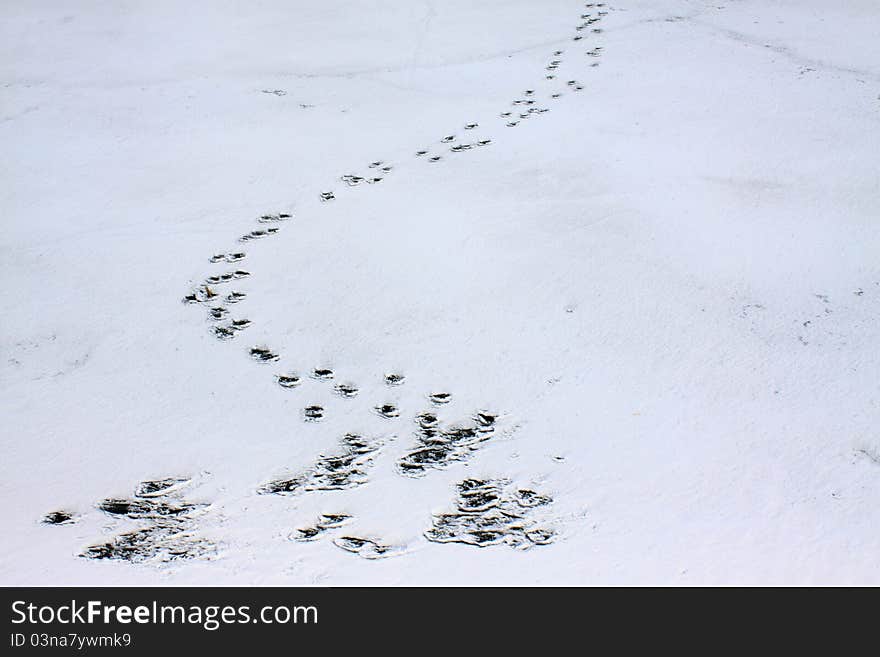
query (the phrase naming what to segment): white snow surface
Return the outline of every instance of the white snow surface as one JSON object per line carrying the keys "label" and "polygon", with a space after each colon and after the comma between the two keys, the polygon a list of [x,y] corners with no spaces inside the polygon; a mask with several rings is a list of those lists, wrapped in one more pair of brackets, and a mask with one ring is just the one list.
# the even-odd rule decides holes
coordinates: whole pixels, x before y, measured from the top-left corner
{"label": "white snow surface", "polygon": [[[618,0],[601,9],[569,0],[318,1],[36,0],[2,4],[0,25],[0,140],[3,144],[0,250],[0,417],[2,421],[0,583],[8,585],[226,584],[291,585],[880,584],[880,39],[880,6],[873,0]],[[184,499],[211,505],[193,522],[192,532],[215,547],[209,558],[138,563],[81,558],[82,551],[140,525],[95,508],[105,498],[130,497],[138,482],[171,476],[192,478]],[[467,477],[505,479],[553,498],[541,516],[556,538],[526,550],[428,541],[433,514],[453,511],[456,483]],[[400,475],[395,463],[415,445],[413,417],[438,390],[453,393],[453,402],[436,410],[444,421],[466,420],[477,408],[499,413],[499,431],[466,459],[416,478]],[[264,496],[258,489],[276,476],[305,471],[348,431],[384,439],[364,484],[347,490]],[[216,289],[248,293],[230,312],[253,323],[227,342],[213,339],[204,305],[180,302],[208,276],[240,268],[252,275]],[[324,512],[352,515],[348,526],[313,542],[290,541],[289,535]],[[342,535],[364,537],[395,548],[387,559],[364,559],[333,544]],[[547,111],[508,127],[502,116],[527,88]],[[261,214],[293,213],[271,238],[239,244]],[[306,374],[323,366],[361,389],[351,401]],[[347,187],[341,174],[373,175],[375,159],[395,166],[379,184]],[[265,344],[282,356],[277,363],[257,364],[247,354]],[[242,250],[248,257],[233,265],[209,263],[210,255]],[[304,377],[300,387],[284,390],[273,377],[294,370]],[[62,508],[78,521],[51,527],[40,518]],[[439,140],[493,142],[458,154]],[[401,417],[385,420],[371,410],[379,403],[396,403]],[[304,406],[325,405],[323,422],[303,422]],[[579,33],[580,14],[608,14]],[[398,388],[382,382],[388,371],[407,376]],[[544,78],[553,59],[561,60],[555,81]]]}

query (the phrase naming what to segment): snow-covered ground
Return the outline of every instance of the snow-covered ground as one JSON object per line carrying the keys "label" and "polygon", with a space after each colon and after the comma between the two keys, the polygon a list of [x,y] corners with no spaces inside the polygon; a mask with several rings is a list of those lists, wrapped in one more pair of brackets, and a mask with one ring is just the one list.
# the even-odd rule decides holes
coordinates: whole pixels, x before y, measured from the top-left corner
{"label": "snow-covered ground", "polygon": [[[880,6],[873,0],[624,0],[588,7],[572,0],[156,1],[4,2],[0,11],[0,140],[3,144],[0,251],[0,406],[2,417],[0,584],[541,584],[880,583],[880,39]],[[169,491],[135,490],[141,481],[181,478]],[[204,288],[206,278],[238,270],[251,275]],[[255,364],[249,349],[267,347],[280,360]],[[72,514],[72,522],[41,522],[54,510]],[[278,233],[239,243],[244,234],[276,227]],[[241,252],[243,261],[210,263],[211,256]],[[321,421],[305,421],[304,408],[322,406]],[[337,383],[358,388],[353,399],[333,392]],[[343,174],[383,180],[348,186]],[[281,387],[276,376],[296,374],[300,385]],[[261,224],[256,218],[280,212],[293,218]],[[333,370],[332,381],[310,377],[315,368]],[[451,393],[449,403],[432,404],[432,393]],[[225,301],[232,289],[247,294],[238,304]],[[385,374],[404,375],[402,385],[386,385]]]}

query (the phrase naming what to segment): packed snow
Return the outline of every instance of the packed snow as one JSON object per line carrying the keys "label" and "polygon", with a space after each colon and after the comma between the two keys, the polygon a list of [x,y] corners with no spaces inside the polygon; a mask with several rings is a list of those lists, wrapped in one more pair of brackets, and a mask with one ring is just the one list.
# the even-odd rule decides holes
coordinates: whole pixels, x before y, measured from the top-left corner
{"label": "packed snow", "polygon": [[880,584],[880,39],[880,6],[873,0],[626,0],[595,4],[569,0],[175,1],[39,0],[0,7],[0,137],[7,153],[2,165],[0,384],[3,433],[0,583],[8,585],[206,584],[303,585]]}

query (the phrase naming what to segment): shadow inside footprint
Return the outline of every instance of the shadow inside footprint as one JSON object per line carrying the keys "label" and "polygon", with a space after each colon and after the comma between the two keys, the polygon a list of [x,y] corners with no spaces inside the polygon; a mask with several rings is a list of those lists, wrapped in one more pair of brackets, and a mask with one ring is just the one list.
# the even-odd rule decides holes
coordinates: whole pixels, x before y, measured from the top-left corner
{"label": "shadow inside footprint", "polygon": [[250,357],[257,362],[264,363],[273,362],[279,360],[280,356],[272,351],[267,347],[259,346],[250,348],[249,353]]}
{"label": "shadow inside footprint", "polygon": [[341,397],[349,399],[358,395],[359,389],[352,384],[346,383],[339,383],[334,388],[334,392]]}
{"label": "shadow inside footprint", "polygon": [[448,403],[451,401],[452,397],[451,393],[443,392],[438,392],[436,393],[431,393],[428,397],[432,404],[437,405],[443,405]]}
{"label": "shadow inside footprint", "polygon": [[267,237],[276,234],[280,229],[276,227],[271,227],[264,230],[258,230],[252,231],[238,238],[240,242],[246,242]]}
{"label": "shadow inside footprint", "polygon": [[375,407],[374,409],[377,414],[381,417],[388,419],[395,418],[399,416],[400,412],[398,408],[393,404],[383,404]]}
{"label": "shadow inside footprint", "polygon": [[352,552],[365,559],[377,559],[391,556],[399,552],[400,548],[385,545],[369,539],[351,536],[343,536],[333,540],[333,542],[336,546],[348,552]]}
{"label": "shadow inside footprint", "polygon": [[424,412],[416,416],[415,421],[419,428],[417,435],[417,446],[399,459],[397,465],[399,473],[413,477],[422,476],[430,470],[443,468],[452,463],[464,460],[483,443],[493,438],[498,416],[481,410],[475,414],[471,424],[456,424],[440,429],[437,415],[430,412]]}
{"label": "shadow inside footprint", "polygon": [[143,526],[133,530],[124,532],[113,537],[108,541],[90,546],[84,549],[80,556],[90,559],[119,560],[135,563],[148,562],[166,562],[205,557],[216,552],[216,547],[210,542],[193,534],[193,520],[208,508],[209,504],[187,502],[172,496],[191,481],[187,478],[169,477],[160,479],[143,481],[136,487],[134,498],[108,498],[98,504],[98,509],[112,517],[134,521]]}
{"label": "shadow inside footprint", "polygon": [[316,380],[330,380],[334,378],[334,374],[333,370],[324,368],[315,368],[312,372],[311,377]]}
{"label": "shadow inside footprint", "polygon": [[503,543],[518,549],[527,549],[536,545],[547,545],[555,539],[555,531],[539,525],[534,515],[537,508],[551,504],[552,499],[529,489],[511,489],[508,480],[484,480],[469,478],[457,484],[456,512],[434,515],[431,529],[425,531],[425,537],[434,543],[460,543],[482,547],[486,547]]}
{"label": "shadow inside footprint", "polygon": [[306,422],[316,422],[321,420],[324,418],[325,410],[321,405],[311,405],[303,408],[303,415]]}
{"label": "shadow inside footprint", "polygon": [[366,471],[372,466],[372,455],[381,447],[382,441],[377,439],[369,440],[358,434],[346,434],[342,439],[342,450],[338,453],[319,458],[311,469],[295,476],[278,478],[262,486],[258,492],[262,494],[288,494],[301,492],[339,490],[355,487],[367,483]]}
{"label": "shadow inside footprint", "polygon": [[75,521],[75,516],[72,512],[61,510],[48,513],[41,519],[42,524],[55,525],[73,524]]}
{"label": "shadow inside footprint", "polygon": [[143,498],[151,498],[165,495],[178,490],[190,482],[190,478],[174,477],[160,479],[143,481],[135,488],[135,496]]}
{"label": "shadow inside footprint", "polygon": [[327,531],[341,527],[348,523],[353,518],[349,514],[322,514],[315,524],[312,526],[296,529],[289,537],[291,540],[299,542],[308,542],[316,540]]}
{"label": "shadow inside footprint", "polygon": [[288,388],[294,388],[300,385],[302,379],[297,375],[292,373],[287,375],[277,375],[276,378],[277,382],[281,387]]}

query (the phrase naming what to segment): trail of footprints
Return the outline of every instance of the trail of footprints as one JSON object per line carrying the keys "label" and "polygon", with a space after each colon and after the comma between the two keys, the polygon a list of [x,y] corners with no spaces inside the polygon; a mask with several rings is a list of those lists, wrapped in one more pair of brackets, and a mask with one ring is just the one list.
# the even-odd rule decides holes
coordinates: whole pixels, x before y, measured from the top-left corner
{"label": "trail of footprints", "polygon": [[476,412],[471,422],[454,424],[442,428],[436,413],[428,411],[419,414],[416,418],[418,429],[416,437],[417,441],[415,446],[398,460],[397,465],[400,473],[412,477],[422,476],[432,469],[444,468],[452,463],[465,460],[475,450],[495,435],[497,416],[491,413],[483,411]]}
{"label": "trail of footprints", "polygon": [[[880,281],[874,281],[869,284],[855,287],[849,295],[832,297],[827,294],[815,292],[803,301],[800,316],[794,315],[785,317],[763,303],[752,302],[741,305],[738,312],[739,319],[748,320],[750,332],[761,335],[763,340],[784,339],[797,340],[803,347],[821,348],[846,343],[854,333],[858,335],[864,327],[873,325],[876,314],[873,309],[880,299]],[[737,301],[736,297],[731,297],[731,301]]]}
{"label": "trail of footprints", "polygon": [[508,480],[485,480],[468,478],[458,484],[454,511],[435,515],[430,529],[425,532],[425,537],[430,541],[440,543],[460,543],[482,547],[503,544],[519,549],[527,549],[537,545],[545,545],[553,541],[555,531],[542,524],[541,510],[552,502],[551,498],[530,489],[513,487]]}
{"label": "trail of footprints", "polygon": [[[505,544],[515,549],[522,550],[551,543],[555,537],[555,531],[547,523],[549,519],[545,511],[553,499],[531,489],[515,487],[507,479],[483,479],[467,478],[456,484],[456,497],[453,510],[433,515],[430,527],[423,533],[427,540],[436,543],[456,543],[480,547],[487,547]],[[385,544],[375,539],[343,534],[332,539],[333,545],[367,559],[383,558],[403,553],[404,547]],[[329,513],[320,515],[313,524],[295,529],[289,536],[290,540],[298,542],[310,542],[315,541],[348,525],[354,519],[347,513]]]}
{"label": "trail of footprints", "polygon": [[[169,477],[141,482],[130,498],[107,498],[97,504],[97,509],[114,521],[114,525],[123,524],[123,530],[105,541],[87,546],[78,556],[94,560],[113,560],[134,563],[162,563],[197,558],[208,558],[216,553],[216,546],[196,532],[198,521],[210,508],[209,504],[184,500],[181,491],[192,482],[188,477]],[[80,518],[72,512],[63,510],[49,513],[43,519],[43,523],[54,525],[72,524]]]}
{"label": "trail of footprints", "polygon": [[277,478],[262,486],[259,492],[263,494],[292,494],[302,492],[340,490],[351,488],[364,484],[368,481],[367,471],[372,465],[374,456],[384,442],[382,439],[369,439],[357,434],[346,434],[342,439],[339,451],[333,454],[320,457],[311,468],[304,472],[288,477]]}
{"label": "trail of footprints", "polygon": [[[138,528],[117,535],[108,542],[87,547],[81,556],[94,559],[114,559],[132,562],[165,561],[211,556],[216,548],[193,534],[194,522],[208,505],[187,503],[174,495],[184,480],[171,479],[142,483],[131,500],[105,500],[98,507],[105,514],[141,524]],[[455,542],[483,547],[504,542],[520,549],[551,542],[554,532],[537,526],[530,517],[534,508],[549,504],[550,499],[526,489],[514,489],[504,480],[465,480],[458,484],[457,511],[436,516],[424,536],[436,543]],[[433,410],[423,410],[414,417],[414,441],[395,464],[402,476],[417,478],[469,458],[472,453],[498,434],[498,414],[479,409],[465,422],[443,423],[437,411],[451,400],[450,392],[431,392],[426,398]],[[291,494],[348,489],[365,484],[375,455],[390,440],[345,434],[336,453],[320,456],[310,468],[294,475],[272,479],[258,490],[262,494]],[[234,286],[252,275],[243,265],[248,253],[238,248],[214,253],[208,259],[209,264],[238,266],[209,275],[183,298],[184,303],[205,307],[209,332],[220,341],[233,341],[252,324],[249,319],[236,311],[248,294]],[[509,129],[552,111],[546,104],[585,89],[583,82],[558,77],[567,51],[559,47],[548,58],[541,85],[526,89],[497,117]],[[475,120],[461,125],[462,135],[452,132],[440,137],[435,145],[416,149],[413,156],[432,165],[442,162],[446,154],[458,154],[491,146],[494,140],[480,132],[485,127]],[[604,50],[599,45],[580,46],[587,38],[602,34],[598,25],[606,14],[604,3],[586,3],[571,38],[592,67],[597,66]],[[391,556],[401,550],[375,539],[341,535],[332,542],[341,549],[369,559]],[[396,165],[379,159],[369,162],[364,172],[342,174],[338,180],[347,188],[370,187],[396,172]],[[257,227],[237,238],[240,245],[276,236],[295,216],[285,212],[262,215],[256,219]],[[307,542],[352,520],[345,514],[321,515],[313,526],[298,529],[290,538]],[[269,365],[279,362],[282,356],[266,344],[247,346],[247,355],[258,364]],[[278,386],[288,390],[301,388],[305,377],[296,371],[272,373]],[[400,421],[401,411],[394,403],[382,402],[372,407],[376,415],[389,421]],[[311,423],[325,420],[327,409],[314,403],[302,406],[302,421]],[[352,399],[361,392],[355,382],[335,382],[333,391],[342,399]],[[77,521],[75,513],[57,510],[44,518],[45,524],[62,525]],[[326,383],[336,378],[332,370],[315,367],[307,378]],[[389,388],[405,384],[403,373],[384,373],[384,382]],[[326,204],[337,198],[335,189],[320,191],[319,199]]]}

